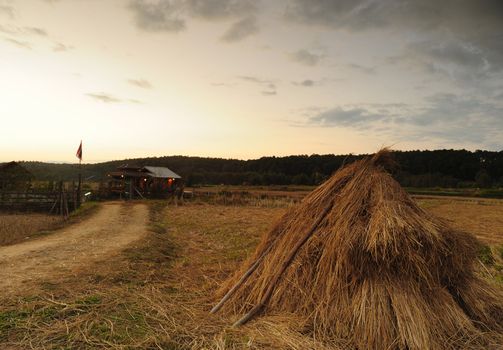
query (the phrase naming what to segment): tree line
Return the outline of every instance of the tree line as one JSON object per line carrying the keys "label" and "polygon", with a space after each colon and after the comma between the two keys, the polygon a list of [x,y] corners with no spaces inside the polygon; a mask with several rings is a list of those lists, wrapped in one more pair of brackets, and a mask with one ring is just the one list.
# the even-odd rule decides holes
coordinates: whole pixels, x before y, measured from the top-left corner
{"label": "tree line", "polygon": [[[321,183],[340,167],[363,157],[365,155],[338,155],[330,154],[322,155],[315,154],[278,157],[262,157],[258,159],[246,160],[182,156],[171,156],[130,159],[93,164],[82,164],[83,178],[89,181],[99,181],[106,180],[106,174],[121,165],[140,166],[146,165],[167,167],[184,177],[187,186],[220,184],[229,185],[316,185]],[[432,151],[394,151],[393,155],[399,165],[393,172],[393,176],[404,186],[410,187],[479,188],[503,187],[503,152],[455,150],[436,150]],[[36,179],[53,181],[60,180],[70,181],[76,179],[79,170],[77,164],[56,164],[37,162],[22,162],[23,165],[35,175]]]}

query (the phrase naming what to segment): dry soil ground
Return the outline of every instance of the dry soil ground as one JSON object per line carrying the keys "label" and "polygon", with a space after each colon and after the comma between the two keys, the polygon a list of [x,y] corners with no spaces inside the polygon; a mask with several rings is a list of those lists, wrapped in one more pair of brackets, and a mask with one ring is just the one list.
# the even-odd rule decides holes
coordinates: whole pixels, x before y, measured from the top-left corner
{"label": "dry soil ground", "polygon": [[[300,335],[295,328],[295,324],[276,316],[268,316],[239,329],[229,328],[233,321],[222,315],[209,315],[209,311],[215,302],[214,294],[221,284],[255,247],[261,235],[286,209],[275,207],[231,206],[200,204],[190,204],[176,207],[158,202],[139,203],[132,205],[108,204],[86,221],[57,232],[44,238],[9,247],[0,248],[0,349],[133,349],[326,349],[324,345]],[[419,198],[420,205],[436,214],[449,220],[457,227],[473,232],[492,247],[496,260],[490,270],[495,276],[503,266],[503,256],[499,257],[499,247],[503,247],[503,201],[468,201],[449,198]],[[502,282],[493,281],[503,287]]]}

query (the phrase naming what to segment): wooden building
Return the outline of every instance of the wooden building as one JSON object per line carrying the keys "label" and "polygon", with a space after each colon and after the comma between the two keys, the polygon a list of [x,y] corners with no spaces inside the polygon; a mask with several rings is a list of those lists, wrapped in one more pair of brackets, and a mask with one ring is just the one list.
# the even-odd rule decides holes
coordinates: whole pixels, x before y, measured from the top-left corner
{"label": "wooden building", "polygon": [[145,166],[141,167],[124,165],[115,169],[117,170],[106,175],[109,177],[108,188],[109,195],[117,195],[123,198],[164,198],[175,195],[179,195],[183,189],[183,182],[181,176],[166,167]]}
{"label": "wooden building", "polygon": [[19,190],[28,190],[31,186],[31,182],[34,177],[32,173],[15,161],[4,163],[0,163],[0,191]]}

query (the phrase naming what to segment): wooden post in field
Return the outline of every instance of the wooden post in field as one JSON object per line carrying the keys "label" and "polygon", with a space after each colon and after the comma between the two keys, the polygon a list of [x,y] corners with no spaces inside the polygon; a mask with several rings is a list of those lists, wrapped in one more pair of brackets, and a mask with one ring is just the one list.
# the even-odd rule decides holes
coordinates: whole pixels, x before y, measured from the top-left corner
{"label": "wooden post in field", "polygon": [[65,218],[68,218],[69,214],[68,198],[68,193],[65,193]]}
{"label": "wooden post in field", "polygon": [[80,207],[81,203],[82,182],[82,164],[81,166],[82,158],[82,153],[83,155],[82,146],[82,139],[76,154],[77,158],[79,158],[79,172],[78,179],[77,198],[77,207]]}
{"label": "wooden post in field", "polygon": [[77,208],[77,193],[75,185],[75,181],[72,181],[71,191],[72,197],[73,207],[71,208],[75,211]]}
{"label": "wooden post in field", "polygon": [[49,212],[51,215],[53,211],[53,210],[57,210],[56,208],[58,200],[57,194],[55,192],[51,192],[54,194],[54,198],[55,198],[54,202]]}
{"label": "wooden post in field", "polygon": [[76,197],[76,206],[77,208],[80,207],[81,203],[81,199],[82,181],[81,166],[81,162],[79,162],[79,168],[78,183]]}
{"label": "wooden post in field", "polygon": [[59,206],[59,214],[62,215],[63,215],[63,181],[60,181],[59,186],[58,192]]}
{"label": "wooden post in field", "polygon": [[63,184],[62,190],[61,193],[62,209],[63,209],[62,213],[61,213],[64,218],[67,219],[69,215],[68,204],[67,193]]}

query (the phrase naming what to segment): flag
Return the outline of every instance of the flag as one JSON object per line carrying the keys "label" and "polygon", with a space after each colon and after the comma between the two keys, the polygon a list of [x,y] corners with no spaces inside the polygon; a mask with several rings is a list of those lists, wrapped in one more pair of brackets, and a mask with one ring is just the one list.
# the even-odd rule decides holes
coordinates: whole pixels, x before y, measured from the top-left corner
{"label": "flag", "polygon": [[80,162],[82,159],[82,141],[81,141],[77,151],[76,153],[76,157],[79,158]]}

